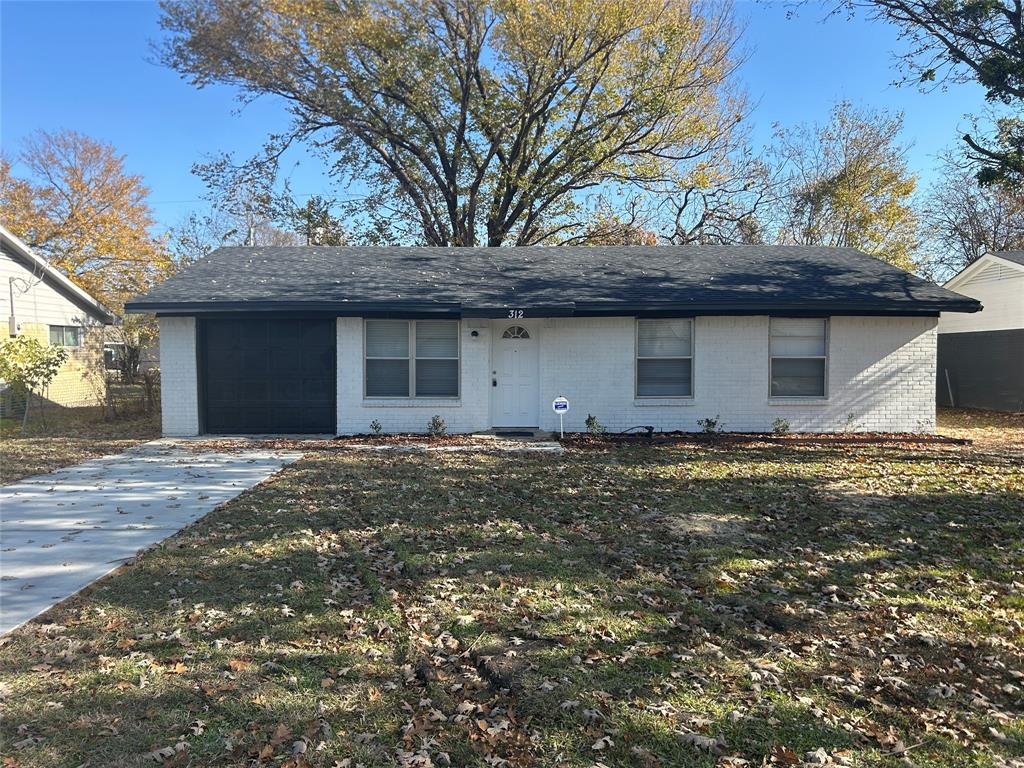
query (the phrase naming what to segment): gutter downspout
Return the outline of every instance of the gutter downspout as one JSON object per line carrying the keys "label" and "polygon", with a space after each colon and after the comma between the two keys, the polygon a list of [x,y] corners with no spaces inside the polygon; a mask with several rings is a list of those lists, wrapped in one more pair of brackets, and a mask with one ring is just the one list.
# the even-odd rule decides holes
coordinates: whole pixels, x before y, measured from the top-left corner
{"label": "gutter downspout", "polygon": [[14,291],[13,286],[16,278],[13,276],[8,277],[9,287],[10,310],[9,323],[9,336],[13,337],[17,336],[17,325],[14,301]]}

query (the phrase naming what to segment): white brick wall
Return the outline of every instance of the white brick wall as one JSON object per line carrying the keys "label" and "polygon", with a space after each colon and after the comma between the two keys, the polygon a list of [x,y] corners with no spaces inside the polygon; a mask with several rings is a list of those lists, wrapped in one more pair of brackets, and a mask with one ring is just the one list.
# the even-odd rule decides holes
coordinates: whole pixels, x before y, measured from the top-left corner
{"label": "white brick wall", "polygon": [[162,429],[164,434],[170,436],[191,436],[199,433],[196,339],[196,320],[191,317],[160,317],[159,321],[160,331],[161,395]]}
{"label": "white brick wall", "polygon": [[557,429],[557,419],[547,404],[560,393],[569,398],[573,408],[566,420],[566,429],[582,430],[588,412],[613,431],[650,424],[660,431],[699,429],[698,420],[719,415],[726,431],[770,431],[775,418],[787,419],[793,431],[847,431],[934,432],[935,318],[861,317],[832,317],[830,324],[827,400],[770,400],[769,393],[768,317],[697,317],[694,335],[694,397],[689,400],[635,400],[634,395],[634,319],[626,318],[548,320],[542,334],[541,365],[542,429]]}
{"label": "white brick wall", "polygon": [[[338,434],[370,433],[370,421],[379,420],[385,432],[424,432],[433,414],[442,415],[450,432],[470,432],[489,429],[489,396],[490,352],[489,321],[463,320],[460,325],[461,378],[459,398],[430,400],[364,399],[363,322],[362,318],[339,318],[337,322],[338,334],[337,361],[338,405]],[[471,334],[474,330],[479,334],[475,339]]]}
{"label": "white brick wall", "polygon": [[[776,418],[786,419],[794,431],[840,431],[933,432],[936,318],[864,317],[834,317],[830,320],[827,400],[773,401],[768,396],[768,317],[698,317],[695,323],[694,398],[686,400],[638,400],[634,399],[634,318],[523,320],[540,345],[539,426],[552,431],[558,425],[549,403],[556,395],[567,395],[573,407],[566,419],[566,430],[580,431],[589,412],[614,431],[648,423],[660,431],[699,429],[698,420],[718,415],[728,431],[768,431]],[[363,398],[363,332],[360,318],[337,319],[338,399],[337,429],[340,434],[366,433],[375,418],[386,432],[423,432],[434,413],[443,416],[451,433],[490,429],[491,333],[500,331],[509,323],[467,319],[461,322],[461,396],[456,400],[367,400]],[[198,432],[195,326],[193,318],[161,318],[161,349],[164,432],[169,435],[190,435]]]}
{"label": "white brick wall", "polygon": [[[549,402],[560,394],[569,398],[573,407],[565,422],[566,430],[581,431],[588,412],[613,431],[649,424],[661,431],[698,429],[698,420],[718,415],[728,431],[769,431],[776,417],[788,420],[793,431],[846,431],[933,432],[934,423],[935,318],[863,317],[835,317],[830,320],[829,397],[824,400],[771,401],[768,394],[768,317],[698,317],[695,325],[694,398],[685,400],[637,400],[634,396],[634,318],[554,319],[524,321],[540,345],[540,428],[554,430],[559,424]],[[338,429],[341,434],[368,432],[371,420],[378,419],[386,432],[423,432],[432,414],[441,414],[452,433],[490,429],[490,333],[499,333],[509,323],[467,320],[462,322],[462,394],[458,401],[363,401],[362,321],[353,317],[338,320]]]}

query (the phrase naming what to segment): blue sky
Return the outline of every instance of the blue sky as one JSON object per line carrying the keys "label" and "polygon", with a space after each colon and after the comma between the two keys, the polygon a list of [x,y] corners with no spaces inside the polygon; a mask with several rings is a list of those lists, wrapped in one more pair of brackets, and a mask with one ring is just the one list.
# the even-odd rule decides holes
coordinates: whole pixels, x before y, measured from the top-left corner
{"label": "blue sky", "polygon": [[[190,211],[201,208],[202,185],[190,172],[191,165],[211,153],[234,150],[241,158],[256,151],[267,134],[287,124],[281,104],[265,98],[241,109],[230,88],[196,89],[153,61],[149,43],[160,38],[158,5],[148,2],[34,2],[3,0],[0,4],[0,144],[7,156],[15,154],[21,139],[37,129],[73,129],[113,144],[125,156],[129,171],[142,175],[151,190],[151,203],[161,228],[173,225]],[[892,54],[903,49],[892,27],[860,18],[849,20],[841,16],[826,19],[824,6],[805,5],[795,19],[788,19],[784,5],[740,1],[735,8],[738,19],[746,25],[744,44],[750,53],[740,75],[755,107],[752,116],[755,144],[769,140],[773,123],[824,122],[833,104],[842,98],[868,107],[902,110],[906,117],[904,138],[913,145],[908,159],[925,184],[930,180],[936,152],[955,144],[966,125],[965,113],[983,110],[982,89],[972,84],[922,94],[913,88],[892,85],[898,75]],[[300,165],[289,170],[294,191],[307,194],[326,191],[322,173],[314,160],[299,157]]]}

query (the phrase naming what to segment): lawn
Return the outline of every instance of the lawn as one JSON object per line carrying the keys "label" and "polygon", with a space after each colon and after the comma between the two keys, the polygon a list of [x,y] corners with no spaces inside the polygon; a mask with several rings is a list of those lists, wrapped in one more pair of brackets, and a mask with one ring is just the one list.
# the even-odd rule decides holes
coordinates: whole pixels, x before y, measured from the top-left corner
{"label": "lawn", "polygon": [[5,766],[619,766],[851,765],[856,766],[1018,766],[1024,761],[1024,473],[1017,458],[958,446],[717,448],[705,445],[567,452],[561,456],[482,453],[385,454],[321,447],[47,617],[14,633],[0,651]]}
{"label": "lawn", "polygon": [[990,452],[1013,453],[1024,457],[1024,414],[1014,414],[966,409],[939,408],[937,415],[937,430],[940,434],[952,437],[971,439],[976,447]]}
{"label": "lawn", "polygon": [[136,415],[104,420],[101,408],[77,408],[48,413],[45,425],[40,421],[33,421],[26,435],[21,434],[21,422],[16,419],[0,419],[0,484],[7,484],[27,476],[43,473],[99,456],[118,453],[141,442],[159,437],[159,418],[154,416]]}

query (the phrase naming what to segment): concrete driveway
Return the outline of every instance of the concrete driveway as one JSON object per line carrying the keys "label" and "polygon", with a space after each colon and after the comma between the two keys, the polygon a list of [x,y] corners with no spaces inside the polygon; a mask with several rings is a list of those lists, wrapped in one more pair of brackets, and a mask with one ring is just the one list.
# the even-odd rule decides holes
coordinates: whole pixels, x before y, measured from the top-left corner
{"label": "concrete driveway", "polygon": [[139,551],[161,541],[300,457],[298,452],[257,450],[196,453],[165,439],[139,446],[119,455],[100,458],[0,487],[0,635],[14,629],[135,556]]}

